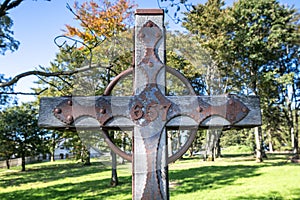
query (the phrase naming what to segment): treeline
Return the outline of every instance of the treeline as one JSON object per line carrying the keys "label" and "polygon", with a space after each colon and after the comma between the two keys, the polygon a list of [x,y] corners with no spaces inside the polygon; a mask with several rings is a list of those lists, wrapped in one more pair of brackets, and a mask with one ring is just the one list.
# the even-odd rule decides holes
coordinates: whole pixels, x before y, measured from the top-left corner
{"label": "treeline", "polygon": [[[239,144],[250,146],[255,153],[257,161],[262,161],[266,147],[270,150],[291,150],[297,158],[299,154],[299,128],[300,82],[299,47],[300,43],[299,14],[297,10],[290,6],[285,6],[274,0],[240,0],[227,7],[222,0],[209,0],[205,3],[196,5],[182,15],[182,25],[186,31],[168,31],[167,36],[167,65],[184,74],[189,80],[197,95],[215,95],[227,93],[242,95],[260,95],[263,126],[254,129],[223,131],[225,130],[214,130],[200,131],[190,151],[191,155],[204,147],[206,154],[218,155],[221,147]],[[36,103],[16,106],[14,97],[10,95],[13,91],[13,84],[27,74],[11,79],[5,79],[4,75],[0,76],[1,125],[0,129],[1,133],[0,157],[7,158],[13,154],[21,157],[27,155],[46,151],[52,154],[59,138],[68,138],[79,156],[85,164],[89,164],[89,157],[88,146],[84,141],[93,141],[89,145],[99,145],[96,140],[102,137],[97,133],[91,133],[87,139],[75,132],[67,131],[49,131],[41,130],[36,126],[38,101],[42,96],[102,95],[106,87],[114,77],[132,65],[133,44],[132,37],[132,24],[134,5],[124,0],[120,0],[113,3],[105,2],[101,6],[94,2],[88,2],[81,5],[77,4],[71,9],[79,23],[78,28],[67,25],[65,35],[59,38],[69,40],[61,44],[55,59],[50,63],[50,67],[40,67],[37,72],[27,73],[37,75],[39,79],[32,93],[38,94]],[[186,89],[183,83],[171,75],[167,73],[167,95],[186,95]],[[130,75],[119,83],[113,91],[113,95],[131,95],[132,80]],[[110,135],[125,151],[130,152],[131,138],[130,133]],[[12,27],[11,21],[0,21],[7,29]],[[3,51],[17,49],[12,46],[4,48],[0,45]],[[174,141],[184,141],[179,139],[180,135],[176,134]],[[12,40],[12,45],[17,45],[16,41]]]}

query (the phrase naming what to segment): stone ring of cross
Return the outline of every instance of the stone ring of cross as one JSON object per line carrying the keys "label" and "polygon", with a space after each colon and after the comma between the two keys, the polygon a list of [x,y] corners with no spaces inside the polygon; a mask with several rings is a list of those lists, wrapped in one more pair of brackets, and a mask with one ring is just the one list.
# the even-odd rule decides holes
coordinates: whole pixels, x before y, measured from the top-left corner
{"label": "stone ring of cross", "polygon": [[[175,153],[168,157],[168,164],[174,162],[179,158],[186,152],[193,142],[197,132],[197,128],[194,129],[190,128],[190,133],[187,140],[186,141],[182,147]],[[108,131],[104,129],[102,129],[103,135],[106,142],[111,149],[117,154],[123,158],[131,162],[132,162],[132,155],[127,153],[119,148],[118,146],[114,144],[114,143],[109,135]],[[104,92],[104,96],[110,96],[112,91],[114,88],[119,82],[122,79],[129,75],[133,74],[134,70],[133,68],[129,68],[121,73],[113,79],[107,87]],[[188,90],[189,95],[195,95],[194,89],[193,88],[190,84],[190,83],[181,73],[174,69],[170,67],[166,66],[166,72],[167,72],[176,77],[181,81]]]}

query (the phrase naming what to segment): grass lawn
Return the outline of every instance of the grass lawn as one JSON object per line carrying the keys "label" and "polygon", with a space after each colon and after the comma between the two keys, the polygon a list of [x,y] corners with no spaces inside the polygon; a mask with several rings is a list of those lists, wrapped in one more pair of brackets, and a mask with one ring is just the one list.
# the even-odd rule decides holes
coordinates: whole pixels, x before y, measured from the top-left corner
{"label": "grass lawn", "polygon": [[[300,199],[300,164],[291,163],[286,155],[273,154],[263,163],[256,163],[251,155],[226,155],[222,158],[214,162],[204,162],[197,158],[180,160],[175,163],[170,165],[170,195],[172,200],[176,200],[225,199],[235,200],[246,199]],[[111,174],[109,161],[94,160],[91,166],[83,166],[79,163],[71,161],[61,161],[33,164],[27,165],[27,171],[22,173],[18,167],[8,170],[0,168],[0,200],[10,200],[15,199],[22,200],[47,199],[51,200],[84,199],[114,199],[118,200],[131,199],[131,164],[118,165],[118,172],[120,185],[116,187],[110,187],[110,178]]]}

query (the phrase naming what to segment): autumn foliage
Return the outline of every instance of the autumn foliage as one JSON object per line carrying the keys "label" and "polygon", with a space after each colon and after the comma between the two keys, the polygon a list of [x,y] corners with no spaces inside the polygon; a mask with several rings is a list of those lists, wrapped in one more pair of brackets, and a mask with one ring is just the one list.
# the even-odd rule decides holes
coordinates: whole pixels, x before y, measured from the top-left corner
{"label": "autumn foliage", "polygon": [[77,1],[74,5],[74,11],[72,11],[76,17],[75,19],[80,21],[80,25],[81,29],[68,25],[66,25],[66,35],[72,37],[76,36],[83,40],[85,43],[90,44],[95,42],[97,43],[111,37],[117,33],[122,32],[126,30],[126,24],[132,15],[133,13],[134,4],[127,0],[118,0],[114,2],[111,2],[107,0],[101,0],[97,3],[96,1],[90,0],[92,1],[85,2],[80,5]]}

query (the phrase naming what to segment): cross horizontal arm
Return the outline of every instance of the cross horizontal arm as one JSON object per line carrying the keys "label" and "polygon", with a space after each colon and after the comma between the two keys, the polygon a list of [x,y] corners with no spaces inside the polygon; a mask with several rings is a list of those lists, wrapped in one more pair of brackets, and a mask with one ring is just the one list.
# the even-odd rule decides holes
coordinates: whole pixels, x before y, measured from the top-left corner
{"label": "cross horizontal arm", "polygon": [[[122,127],[132,127],[132,123],[130,119],[126,119],[129,123],[128,125],[124,124],[124,118],[130,116],[128,106],[130,101],[130,97],[93,96],[87,97],[47,97],[41,98],[40,106],[38,123],[40,127],[48,128],[53,129],[67,129],[77,128],[90,129],[104,127],[101,123],[101,119],[106,122],[113,119],[112,112],[114,116],[114,121],[118,121],[119,117],[123,123],[117,123],[118,125],[122,125]],[[64,119],[58,117],[64,114],[65,115]]]}
{"label": "cross horizontal arm", "polygon": [[[258,96],[245,96],[226,95],[222,96],[169,96],[166,98],[172,102],[172,106],[167,110],[166,119],[168,128],[177,128],[200,127],[204,128],[215,127],[230,127],[237,128],[252,127],[261,125],[261,118],[259,100]],[[117,97],[103,96],[101,97],[58,97],[42,98],[40,105],[39,126],[46,128],[58,129],[73,128],[81,128],[85,129],[98,128],[109,128],[113,129],[124,128],[133,128],[134,122],[131,118],[130,105],[133,97]],[[240,102],[247,108],[240,108],[240,110],[236,110],[238,104],[235,102]],[[242,117],[238,118],[239,114]]]}
{"label": "cross horizontal arm", "polygon": [[262,122],[261,123],[260,102],[259,97],[255,96],[247,96],[225,95],[219,96],[175,96],[167,97],[176,105],[178,105],[179,110],[179,115],[171,120],[167,123],[167,127],[178,128],[198,127],[205,128],[211,128],[215,127],[222,128],[237,128],[235,129],[260,126]]}

